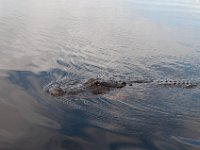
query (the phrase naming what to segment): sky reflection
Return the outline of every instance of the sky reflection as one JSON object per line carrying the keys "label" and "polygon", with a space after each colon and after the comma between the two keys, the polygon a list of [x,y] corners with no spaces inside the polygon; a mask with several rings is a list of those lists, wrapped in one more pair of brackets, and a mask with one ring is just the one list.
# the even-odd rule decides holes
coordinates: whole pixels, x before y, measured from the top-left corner
{"label": "sky reflection", "polygon": [[83,81],[94,77],[127,81],[138,79],[171,79],[175,80],[186,79],[193,79],[200,81],[200,73],[199,69],[200,59],[200,1],[194,0],[93,0],[0,0],[0,101],[0,149],[35,149],[39,150],[72,149],[109,149],[113,150],[120,149],[194,149],[199,149],[200,130],[199,125],[200,115],[199,88],[190,89],[172,88],[165,88],[148,85],[134,85],[106,95],[98,96],[86,95],[54,98],[45,93],[44,86],[51,82],[70,80]]}
{"label": "sky reflection", "polygon": [[115,2],[111,0],[107,1],[87,1],[81,2],[78,0],[69,2],[62,0],[58,2],[54,1],[48,2],[46,0],[40,1],[22,1],[18,2],[1,0],[0,27],[0,36],[1,60],[0,69],[7,69],[40,71],[59,67],[56,60],[62,60],[66,63],[79,63],[78,60],[82,64],[91,59],[90,63],[94,63],[97,55],[101,62],[95,63],[104,67],[110,64],[123,67],[124,60],[137,64],[142,60],[144,56],[155,57],[155,61],[159,56],[167,57],[172,56],[198,60],[199,56],[198,50],[200,46],[199,13],[195,11],[195,7],[200,6],[194,1],[137,1],[123,1],[119,0]]}

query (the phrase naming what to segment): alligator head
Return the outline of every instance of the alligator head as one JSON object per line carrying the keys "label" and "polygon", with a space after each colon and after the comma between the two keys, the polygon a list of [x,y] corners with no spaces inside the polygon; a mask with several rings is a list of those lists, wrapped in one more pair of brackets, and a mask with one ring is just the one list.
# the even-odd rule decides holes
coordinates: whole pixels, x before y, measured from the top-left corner
{"label": "alligator head", "polygon": [[126,86],[126,83],[125,82],[109,81],[103,81],[102,79],[98,79],[92,78],[90,79],[86,82],[83,84],[85,88],[91,92],[91,93],[96,94],[103,94],[107,93],[112,89],[118,88],[122,88]]}
{"label": "alligator head", "polygon": [[91,78],[85,82],[81,88],[76,89],[69,89],[62,87],[62,85],[55,83],[57,84],[52,84],[49,86],[48,86],[46,91],[52,96],[62,96],[66,94],[67,95],[76,95],[84,92],[88,92],[96,95],[99,94],[105,94],[109,92],[110,90],[118,88],[122,88],[126,86],[126,84],[125,82],[115,81],[105,81],[101,79],[95,78]]}

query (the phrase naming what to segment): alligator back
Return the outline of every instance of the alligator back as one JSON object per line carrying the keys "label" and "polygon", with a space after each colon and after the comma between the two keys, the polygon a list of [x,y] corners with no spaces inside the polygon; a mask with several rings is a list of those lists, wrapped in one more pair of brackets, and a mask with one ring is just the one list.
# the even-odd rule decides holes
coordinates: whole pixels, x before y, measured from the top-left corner
{"label": "alligator back", "polygon": [[197,87],[200,83],[199,81],[187,80],[156,80],[152,82],[154,83],[161,86],[175,87],[188,88],[193,88]]}
{"label": "alligator back", "polygon": [[134,80],[126,83],[131,86],[135,84],[152,84],[160,86],[169,87],[174,87],[189,88],[193,88],[197,87],[200,83],[200,81],[188,80],[183,79],[181,80],[172,80],[168,79],[170,80]]}

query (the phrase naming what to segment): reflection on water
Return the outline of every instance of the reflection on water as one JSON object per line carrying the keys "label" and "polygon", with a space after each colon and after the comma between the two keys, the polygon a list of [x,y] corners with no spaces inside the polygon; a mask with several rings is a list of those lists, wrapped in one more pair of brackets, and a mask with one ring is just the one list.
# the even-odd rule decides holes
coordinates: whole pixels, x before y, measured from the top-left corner
{"label": "reflection on water", "polygon": [[[56,69],[46,72],[41,72],[36,74],[26,71],[13,71],[7,72],[8,76],[2,80],[1,86],[2,107],[5,109],[1,109],[6,115],[2,121],[7,123],[11,121],[10,126],[1,126],[5,131],[1,133],[5,142],[11,146],[20,146],[20,149],[26,149],[27,147],[35,149],[46,149],[46,147],[54,149],[58,148],[71,149],[93,149],[98,145],[99,149],[118,149],[122,148],[155,149],[180,149],[184,147],[189,148],[198,149],[199,145],[199,128],[200,114],[199,110],[200,104],[198,101],[199,93],[199,89],[191,89],[156,87],[150,87],[147,85],[135,85],[116,91],[103,95],[81,95],[69,97],[60,97],[56,98],[50,96],[43,91],[43,86],[52,80],[52,73],[55,79],[59,75],[65,78],[71,78],[71,74],[61,70]],[[2,88],[11,90],[7,95]],[[17,134],[16,139],[10,139],[13,135],[11,134]],[[26,143],[19,145],[19,142]],[[35,140],[38,135],[40,138]],[[37,145],[38,141],[41,145]],[[5,99],[10,101],[3,101]],[[14,140],[16,143],[12,144]]]}
{"label": "reflection on water", "polygon": [[124,0],[49,0],[18,0],[0,0],[0,96],[0,149],[35,149],[39,150],[72,149],[109,149],[113,150],[122,149],[191,149],[196,150],[200,148],[200,114],[199,87],[190,89],[153,86],[146,84],[136,84],[132,86],[114,90],[102,95],[94,95],[86,93],[78,95],[55,97],[49,96],[45,91],[45,86],[52,82],[66,81],[66,85],[72,84],[79,85],[91,78],[111,79],[125,81],[146,79],[161,80],[169,79],[176,80],[183,79],[200,81],[199,60],[200,52],[200,33],[199,0],[167,0],[163,1],[157,0],[148,1]]}

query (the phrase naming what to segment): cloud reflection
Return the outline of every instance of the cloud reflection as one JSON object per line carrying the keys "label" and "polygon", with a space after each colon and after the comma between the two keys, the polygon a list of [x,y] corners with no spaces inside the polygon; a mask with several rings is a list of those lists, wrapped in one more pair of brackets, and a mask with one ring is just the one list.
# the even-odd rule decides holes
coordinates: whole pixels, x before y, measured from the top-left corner
{"label": "cloud reflection", "polygon": [[[70,103],[64,103],[48,96],[42,89],[42,86],[50,80],[49,71],[44,71],[36,74],[32,72],[24,71],[10,71],[6,79],[1,80],[1,109],[6,115],[0,115],[0,119],[2,119],[1,131],[2,143],[4,141],[12,147],[18,146],[22,149],[45,149],[52,148],[75,149],[79,148],[84,149],[92,149],[98,146],[102,149],[111,149],[113,150],[125,148],[152,149],[178,149],[183,148],[185,143],[180,143],[172,137],[177,136],[189,136],[198,138],[198,110],[191,111],[192,106],[186,105],[187,98],[191,98],[191,92],[184,91],[186,97],[181,97],[176,100],[177,94],[182,94],[182,90],[157,88],[153,87],[149,88],[144,88],[140,87],[140,92],[143,92],[141,99],[139,100],[132,97],[121,100],[134,106],[134,108],[122,103],[116,99],[112,100],[104,99],[104,101],[98,97],[87,97],[88,104],[83,102],[83,97],[69,97]],[[55,72],[63,74],[64,71],[56,69]],[[9,89],[10,93],[6,94],[3,89]],[[191,99],[189,104],[193,105],[193,100]],[[177,93],[170,93],[175,90]],[[175,104],[180,101],[179,105]],[[177,102],[171,102],[172,100]]]}

